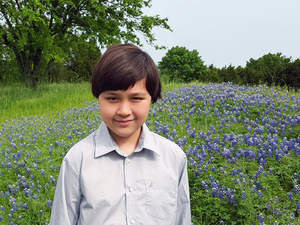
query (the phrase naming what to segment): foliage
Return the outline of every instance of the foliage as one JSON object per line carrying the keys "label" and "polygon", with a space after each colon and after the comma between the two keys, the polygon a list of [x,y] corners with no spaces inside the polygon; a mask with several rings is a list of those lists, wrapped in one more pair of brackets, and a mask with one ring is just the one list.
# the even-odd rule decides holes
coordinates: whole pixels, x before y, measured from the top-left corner
{"label": "foliage", "polygon": [[264,55],[256,60],[252,58],[248,61],[245,68],[248,69],[249,77],[253,77],[253,75],[259,76],[259,79],[264,83],[266,83],[270,85],[274,84],[277,85],[284,81],[281,77],[282,73],[286,67],[289,62],[290,64],[291,58],[288,58],[280,53],[273,54],[269,53]]}
{"label": "foliage", "polygon": [[205,79],[204,75],[207,71],[207,67],[202,63],[204,63],[196,50],[189,51],[186,47],[182,47],[176,46],[168,50],[166,54],[158,64],[158,66],[160,73],[168,76],[170,81],[183,82],[189,82],[197,80],[204,81]]}
{"label": "foliage", "polygon": [[[264,85],[254,86],[242,86],[230,83],[214,84],[195,83],[172,89],[166,87],[161,100],[151,106],[147,123],[151,130],[177,143],[185,151],[188,158],[188,169],[190,186],[192,218],[195,225],[214,224],[300,224],[300,190],[299,186],[300,154],[300,106],[300,96],[298,92],[282,90],[278,88],[270,88]],[[13,118],[2,123],[0,133],[0,178],[0,220],[5,224],[13,223],[22,224],[47,224],[49,221],[55,186],[62,158],[71,146],[97,128],[101,121],[98,105],[96,101],[85,103],[84,107],[70,107],[47,115]],[[59,95],[64,98],[65,93]]]}
{"label": "foliage", "polygon": [[44,78],[47,82],[53,83],[64,82],[83,82],[85,81],[90,82],[91,78],[94,67],[98,60],[102,56],[99,48],[96,44],[96,40],[90,40],[87,42],[79,42],[73,43],[70,49],[67,57],[61,62],[53,62],[47,74]]}
{"label": "foliage", "polygon": [[141,44],[136,32],[140,32],[149,44],[154,45],[155,38],[152,32],[152,27],[161,27],[171,30],[167,23],[167,19],[161,19],[158,15],[154,16],[149,16],[143,15],[142,7],[150,7],[151,0],[134,0],[108,1],[92,0],[88,1],[80,0],[73,1],[65,0],[32,0],[28,1],[6,0],[0,1],[0,33],[1,39],[0,44],[6,46],[15,55],[19,70],[27,85],[35,87],[38,81],[38,77],[48,72],[49,65],[55,61],[60,61],[66,54],[72,43],[80,41],[81,42],[91,39],[96,39],[101,48],[116,42],[131,42]]}
{"label": "foliage", "polygon": [[71,53],[67,61],[67,68],[72,71],[76,73],[76,76],[72,76],[76,78],[76,81],[90,81],[91,79],[93,70],[95,65],[101,56],[101,54],[100,50],[96,45],[96,40],[90,40],[88,44],[85,43],[87,42],[79,43],[74,43],[71,49]]}
{"label": "foliage", "polygon": [[300,72],[300,58],[292,61],[290,56],[289,58],[279,53],[274,54],[268,53],[257,59],[251,58],[247,63],[246,67],[239,66],[235,68],[235,67],[231,65],[220,68],[222,69],[217,68],[212,65],[209,66],[209,71],[206,75],[205,82],[215,82],[219,83],[224,82],[230,82],[241,85],[263,85],[261,84],[280,86],[286,87],[290,89],[298,89],[300,86],[299,74]]}
{"label": "foliage", "polygon": [[295,61],[288,63],[284,71],[283,72],[283,76],[284,84],[282,81],[281,85],[286,85],[290,88],[300,89],[300,59],[296,59]]}
{"label": "foliage", "polygon": [[19,76],[17,62],[14,55],[4,46],[2,45],[0,48],[0,82],[2,83],[9,84],[14,82],[15,81],[22,81],[21,77]]}
{"label": "foliage", "polygon": [[209,65],[208,69],[209,72],[206,73],[205,80],[206,82],[221,83],[223,82],[223,79],[220,77],[219,72],[220,74],[220,69],[215,67],[212,63],[211,65]]}

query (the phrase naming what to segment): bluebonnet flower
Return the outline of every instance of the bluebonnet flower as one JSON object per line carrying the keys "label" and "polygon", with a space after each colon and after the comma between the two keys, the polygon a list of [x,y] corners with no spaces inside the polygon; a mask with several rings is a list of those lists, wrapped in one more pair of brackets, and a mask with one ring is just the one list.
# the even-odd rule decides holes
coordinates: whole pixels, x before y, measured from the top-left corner
{"label": "bluebonnet flower", "polygon": [[27,203],[24,203],[23,205],[23,209],[28,210],[28,208],[29,208]]}
{"label": "bluebonnet flower", "polygon": [[253,185],[251,191],[253,192],[257,192],[257,188],[256,185]]}
{"label": "bluebonnet flower", "polygon": [[293,194],[292,193],[288,193],[288,196],[291,201],[293,198]]}
{"label": "bluebonnet flower", "polygon": [[298,202],[297,205],[297,209],[296,209],[299,213],[300,211],[300,202]]}
{"label": "bluebonnet flower", "polygon": [[201,182],[203,189],[209,189],[208,183],[209,185],[209,183],[205,181],[203,181]]}
{"label": "bluebonnet flower", "polygon": [[245,199],[247,198],[247,196],[245,192],[243,191],[241,194],[242,198]]}
{"label": "bluebonnet flower", "polygon": [[283,211],[278,208],[279,209],[275,209],[274,211],[276,214],[277,218],[281,218],[282,216]]}
{"label": "bluebonnet flower", "polygon": [[53,185],[54,184],[55,184],[56,181],[54,177],[53,177],[51,174],[50,179]]}
{"label": "bluebonnet flower", "polygon": [[299,186],[294,184],[294,192],[296,195],[299,191],[300,193],[300,189]]}
{"label": "bluebonnet flower", "polygon": [[266,220],[264,217],[262,213],[258,216],[258,218],[261,223],[265,220]]}
{"label": "bluebonnet flower", "polygon": [[49,209],[51,206],[52,208],[53,203],[52,200],[48,200],[47,204]]}
{"label": "bluebonnet flower", "polygon": [[218,189],[214,187],[212,189],[212,193],[213,197],[217,197],[218,193]]}
{"label": "bluebonnet flower", "polygon": [[231,194],[230,199],[230,203],[234,206],[238,205],[237,204],[236,200],[233,194],[232,196]]}
{"label": "bluebonnet flower", "polygon": [[259,198],[260,196],[262,199],[263,195],[263,192],[260,191],[262,190],[258,190],[257,194]]}
{"label": "bluebonnet flower", "polygon": [[262,188],[261,187],[260,181],[257,181],[256,184],[258,188]]}

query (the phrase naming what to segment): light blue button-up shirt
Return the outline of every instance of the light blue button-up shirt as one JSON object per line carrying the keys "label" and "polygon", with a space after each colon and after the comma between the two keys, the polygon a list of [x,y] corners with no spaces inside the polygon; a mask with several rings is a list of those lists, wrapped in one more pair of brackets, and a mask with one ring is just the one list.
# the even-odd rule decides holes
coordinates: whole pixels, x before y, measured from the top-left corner
{"label": "light blue button-up shirt", "polygon": [[107,127],[103,122],[98,130],[82,140],[71,148],[63,159],[57,184],[50,221],[50,225],[153,225],[191,225],[189,190],[187,170],[187,161],[185,153],[174,143],[150,131],[144,123],[137,148],[129,156],[120,149],[110,135]]}

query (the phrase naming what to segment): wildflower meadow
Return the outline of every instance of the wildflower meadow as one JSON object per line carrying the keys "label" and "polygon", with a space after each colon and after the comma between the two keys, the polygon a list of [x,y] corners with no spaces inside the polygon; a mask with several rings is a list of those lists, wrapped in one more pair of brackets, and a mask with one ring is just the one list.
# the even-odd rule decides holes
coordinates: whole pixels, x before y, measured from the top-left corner
{"label": "wildflower meadow", "polygon": [[[300,96],[298,92],[262,85],[256,86],[241,86],[230,83],[213,83],[209,84],[193,83],[171,90],[165,90],[162,99],[151,106],[147,122],[149,129],[177,143],[186,153],[188,160],[188,168],[190,187],[192,221],[194,225],[217,224],[276,224],[300,224],[300,188],[298,183],[300,167]],[[67,107],[63,110],[39,116],[22,117],[4,121],[0,126],[0,224],[48,224],[50,217],[56,182],[62,158],[74,144],[94,131],[99,127],[101,120],[97,101],[90,101],[80,108]]]}

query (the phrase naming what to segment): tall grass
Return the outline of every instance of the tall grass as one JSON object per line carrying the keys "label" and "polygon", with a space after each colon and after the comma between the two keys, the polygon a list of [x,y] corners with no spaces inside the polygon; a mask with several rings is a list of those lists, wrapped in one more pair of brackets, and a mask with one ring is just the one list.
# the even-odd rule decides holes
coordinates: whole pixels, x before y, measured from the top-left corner
{"label": "tall grass", "polygon": [[2,123],[6,120],[12,119],[24,116],[26,117],[31,116],[45,115],[62,110],[69,107],[79,107],[83,106],[86,101],[92,101],[94,98],[91,92],[91,89],[89,83],[65,83],[61,84],[42,84],[38,86],[35,90],[26,87],[22,85],[2,86],[0,92],[0,123]]}
{"label": "tall grass", "polygon": [[[53,113],[72,107],[82,107],[86,101],[87,102],[96,101],[95,97],[92,95],[90,83],[87,82],[83,83],[67,83],[41,84],[35,89],[26,88],[24,85],[16,84],[9,86],[0,86],[0,125],[7,120],[23,117],[45,115]],[[172,90],[176,88],[180,88],[184,84],[172,83],[163,83],[163,91]]]}

